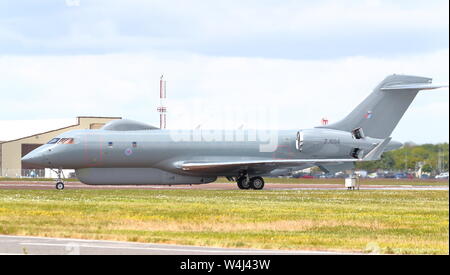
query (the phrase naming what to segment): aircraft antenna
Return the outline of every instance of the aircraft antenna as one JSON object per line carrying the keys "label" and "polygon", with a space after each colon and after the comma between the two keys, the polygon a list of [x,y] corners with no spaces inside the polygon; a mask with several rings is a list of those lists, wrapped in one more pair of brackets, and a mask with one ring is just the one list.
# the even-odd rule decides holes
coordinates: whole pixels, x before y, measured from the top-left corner
{"label": "aircraft antenna", "polygon": [[160,105],[157,109],[158,113],[159,111],[160,119],[160,129],[166,129],[166,119],[167,107],[165,106],[166,92],[166,82],[164,79],[164,75],[161,75],[160,82]]}

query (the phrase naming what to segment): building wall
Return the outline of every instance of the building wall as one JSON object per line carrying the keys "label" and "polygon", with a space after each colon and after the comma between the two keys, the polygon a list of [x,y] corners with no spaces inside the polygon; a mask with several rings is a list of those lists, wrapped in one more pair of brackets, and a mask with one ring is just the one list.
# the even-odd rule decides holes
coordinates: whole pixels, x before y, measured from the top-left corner
{"label": "building wall", "polygon": [[5,177],[20,177],[22,174],[22,165],[21,161],[22,153],[22,144],[44,144],[56,136],[71,130],[82,129],[96,129],[113,120],[120,119],[119,117],[78,117],[78,124],[59,129],[15,140],[6,142],[0,144],[0,176]]}

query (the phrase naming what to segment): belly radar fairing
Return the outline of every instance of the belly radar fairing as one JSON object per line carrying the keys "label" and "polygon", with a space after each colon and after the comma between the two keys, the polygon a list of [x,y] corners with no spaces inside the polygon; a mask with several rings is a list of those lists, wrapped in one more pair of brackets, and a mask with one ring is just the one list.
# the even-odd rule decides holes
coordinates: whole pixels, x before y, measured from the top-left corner
{"label": "belly radar fairing", "polygon": [[[393,75],[388,77],[377,86],[372,93],[345,118],[337,123],[304,130],[284,130],[276,131],[277,146],[274,151],[262,151],[261,147],[265,141],[253,141],[240,140],[231,142],[227,140],[208,140],[185,138],[196,136],[195,130],[178,131],[164,130],[139,122],[124,120],[112,121],[99,130],[79,130],[67,132],[57,137],[23,157],[22,161],[43,167],[57,169],[60,175],[62,169],[75,169],[77,176],[82,183],[93,185],[156,185],[203,184],[214,182],[220,175],[236,182],[240,189],[262,189],[264,185],[263,176],[278,175],[291,171],[317,166],[325,172],[335,172],[352,169],[356,162],[379,160],[383,152],[400,148],[403,144],[391,140],[390,135],[419,91],[444,87],[432,84],[430,78],[400,75]],[[60,177],[56,188],[63,189],[64,185]],[[247,137],[251,135],[250,131],[243,131],[243,136]],[[235,134],[225,131],[223,136]]]}

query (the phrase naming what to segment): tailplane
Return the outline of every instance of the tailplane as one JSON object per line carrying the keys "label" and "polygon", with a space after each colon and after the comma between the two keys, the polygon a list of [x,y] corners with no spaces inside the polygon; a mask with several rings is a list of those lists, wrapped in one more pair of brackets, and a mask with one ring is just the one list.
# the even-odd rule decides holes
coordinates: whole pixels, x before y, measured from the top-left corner
{"label": "tailplane", "polygon": [[346,117],[342,120],[336,123],[324,126],[320,126],[317,128],[326,128],[352,132],[356,129],[362,129],[364,135],[374,138],[385,139],[390,136],[393,131],[419,91],[424,90],[440,88],[445,86],[434,85],[431,78],[402,75],[391,75],[381,82],[367,98],[361,103]]}

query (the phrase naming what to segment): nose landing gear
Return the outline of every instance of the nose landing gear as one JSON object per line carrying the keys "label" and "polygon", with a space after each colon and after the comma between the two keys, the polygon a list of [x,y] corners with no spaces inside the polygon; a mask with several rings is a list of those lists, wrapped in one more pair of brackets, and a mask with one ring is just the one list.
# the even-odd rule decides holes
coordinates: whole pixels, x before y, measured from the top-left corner
{"label": "nose landing gear", "polygon": [[56,171],[57,175],[56,184],[56,186],[55,186],[57,190],[63,190],[65,186],[64,185],[63,178],[64,176],[61,168]]}

